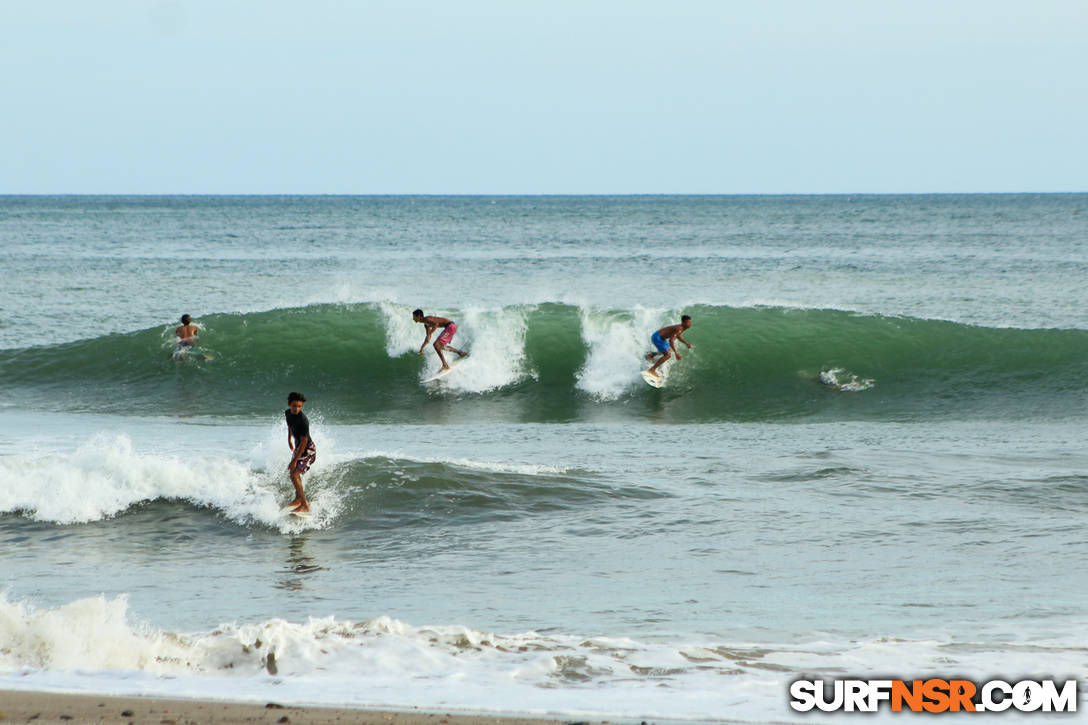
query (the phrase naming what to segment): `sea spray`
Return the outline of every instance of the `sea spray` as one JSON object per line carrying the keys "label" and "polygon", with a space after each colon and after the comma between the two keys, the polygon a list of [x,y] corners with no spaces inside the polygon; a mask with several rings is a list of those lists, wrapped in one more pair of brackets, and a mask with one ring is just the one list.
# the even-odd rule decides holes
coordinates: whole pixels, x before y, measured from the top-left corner
{"label": "sea spray", "polygon": [[629,390],[642,385],[638,375],[640,369],[646,367],[645,354],[650,351],[650,336],[669,319],[666,312],[637,308],[630,312],[623,312],[583,309],[581,317],[582,338],[589,352],[584,366],[578,374],[578,388],[600,401],[615,400]]}
{"label": "sea spray", "polygon": [[[780,709],[790,682],[811,671],[874,671],[891,660],[909,672],[953,672],[975,680],[992,678],[992,657],[999,651],[1009,672],[1077,671],[1079,649],[1048,641],[1017,647],[1015,642],[966,642],[954,648],[928,639],[846,638],[824,634],[793,643],[759,643],[717,638],[644,641],[628,637],[526,632],[508,634],[488,632],[457,624],[415,625],[383,614],[359,621],[332,616],[222,623],[213,628],[189,633],[160,629],[131,620],[127,597],[89,597],[42,609],[0,597],[0,687],[75,690],[108,688],[113,693],[251,701],[282,701],[449,710],[597,715],[627,719],[652,718],[767,722],[767,713]],[[880,722],[895,720],[887,710],[873,717]]]}
{"label": "sea spray", "polygon": [[159,674],[181,673],[190,670],[173,664],[188,661],[191,648],[185,640],[129,621],[127,596],[108,599],[101,596],[84,598],[53,608],[36,608],[25,603],[11,602],[0,594],[0,672],[30,668],[40,670],[76,670],[85,669],[143,671]]}
{"label": "sea spray", "polygon": [[[446,317],[457,323],[458,328],[451,346],[469,354],[459,365],[457,374],[430,388],[434,392],[448,391],[472,394],[488,392],[517,382],[529,374],[525,368],[525,341],[527,308],[512,307],[496,309],[468,309],[455,312],[440,309],[424,310],[425,314]],[[441,365],[433,345],[441,333],[441,329],[436,330],[424,348],[423,340],[427,338],[424,326],[413,321],[409,307],[382,302],[380,309],[386,328],[386,351],[390,358],[411,357],[423,349],[422,363],[417,378],[422,381],[439,372]],[[446,351],[445,355],[448,363],[459,360],[457,353]]]}
{"label": "sea spray", "polygon": [[[261,449],[267,457],[258,469],[249,461],[220,456],[209,457],[184,451],[175,456],[139,452],[126,434],[97,433],[70,453],[36,455],[30,452],[5,462],[5,474],[0,477],[0,513],[20,513],[35,520],[70,525],[113,518],[140,504],[160,500],[177,501],[208,508],[237,523],[258,523],[276,528],[298,528],[300,522],[286,521],[279,510],[287,491],[285,474],[289,453],[285,444]],[[338,495],[333,487],[321,488],[310,498],[318,515],[306,523],[310,528],[326,526],[339,512]],[[320,476],[326,464],[312,468],[307,481]],[[322,444],[330,449],[324,457],[331,459],[332,441]],[[283,435],[275,435],[276,440],[282,442]]]}
{"label": "sea spray", "polygon": [[[389,302],[383,302],[378,304],[378,312],[385,330],[385,350],[388,358],[396,358],[412,353],[419,353],[425,334],[423,326],[413,320],[412,314],[413,308],[407,305],[400,305]],[[424,314],[431,314],[427,310]]]}
{"label": "sea spray", "polygon": [[[523,308],[505,308],[496,310],[469,309],[462,312],[458,321],[459,328],[452,345],[470,354],[465,358],[456,374],[446,378],[438,390],[445,389],[459,393],[478,394],[500,389],[518,382],[527,376],[525,347],[526,321],[527,310]],[[432,355],[435,359],[429,362],[424,374],[431,375],[438,371],[437,355]],[[455,353],[446,352],[447,360],[452,362]]]}

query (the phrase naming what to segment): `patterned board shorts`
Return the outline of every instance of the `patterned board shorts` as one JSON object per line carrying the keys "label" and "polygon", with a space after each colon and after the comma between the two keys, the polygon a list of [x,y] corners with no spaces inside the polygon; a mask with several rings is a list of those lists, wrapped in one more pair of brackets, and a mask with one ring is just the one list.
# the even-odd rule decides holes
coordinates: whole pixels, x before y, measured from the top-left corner
{"label": "patterned board shorts", "polygon": [[296,462],[295,469],[299,474],[303,474],[307,472],[316,459],[316,448],[313,441],[308,441],[306,449]]}
{"label": "patterned board shorts", "polygon": [[444,330],[444,331],[437,341],[445,345],[449,344],[457,330],[457,324],[451,321],[448,326]]}

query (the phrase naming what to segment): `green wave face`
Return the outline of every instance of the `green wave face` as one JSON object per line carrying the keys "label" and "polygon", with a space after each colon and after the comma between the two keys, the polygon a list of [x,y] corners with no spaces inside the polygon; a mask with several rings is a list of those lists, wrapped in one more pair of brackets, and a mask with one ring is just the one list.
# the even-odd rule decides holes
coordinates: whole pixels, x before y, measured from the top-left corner
{"label": "green wave face", "polygon": [[[1048,418],[1082,414],[1088,398],[1088,332],[1081,330],[987,328],[942,321],[854,314],[845,311],[698,306],[672,311],[590,309],[558,303],[486,310],[427,310],[456,320],[460,328],[452,344],[471,353],[453,374],[436,383],[420,384],[438,365],[433,348],[418,355],[425,333],[402,304],[324,305],[247,314],[217,314],[203,318],[199,349],[177,353],[172,325],[59,345],[0,351],[0,367],[11,403],[31,408],[147,415],[259,418],[280,413],[290,390],[302,391],[326,422],[555,422],[642,418],[666,422],[966,418]],[[696,349],[679,346],[683,359],[674,363],[664,389],[646,387],[639,375],[653,330],[677,321],[681,313],[692,315],[695,325],[683,335]]]}
{"label": "green wave face", "polygon": [[[583,511],[589,507],[613,505],[619,500],[658,498],[665,495],[646,487],[618,487],[594,473],[582,470],[525,470],[532,467],[515,467],[508,470],[482,468],[470,463],[410,460],[402,458],[374,457],[350,461],[335,468],[314,481],[314,491],[328,490],[328,498],[337,500],[343,518],[368,531],[386,528],[398,530],[415,525],[431,528],[438,526],[474,525],[491,521],[535,517],[558,511]],[[373,481],[383,481],[379,487]]]}

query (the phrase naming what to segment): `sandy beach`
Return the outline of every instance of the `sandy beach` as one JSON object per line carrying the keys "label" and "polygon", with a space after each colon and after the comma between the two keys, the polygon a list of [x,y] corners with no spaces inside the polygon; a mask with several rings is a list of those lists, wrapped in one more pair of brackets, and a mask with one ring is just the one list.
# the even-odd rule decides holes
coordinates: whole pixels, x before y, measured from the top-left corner
{"label": "sandy beach", "polygon": [[323,725],[358,723],[380,725],[556,725],[569,721],[500,716],[369,710],[347,708],[301,707],[278,703],[246,704],[195,700],[60,694],[29,691],[0,691],[0,723],[33,723],[37,725],[81,725],[85,723],[97,723],[125,725],[245,725],[258,724]]}

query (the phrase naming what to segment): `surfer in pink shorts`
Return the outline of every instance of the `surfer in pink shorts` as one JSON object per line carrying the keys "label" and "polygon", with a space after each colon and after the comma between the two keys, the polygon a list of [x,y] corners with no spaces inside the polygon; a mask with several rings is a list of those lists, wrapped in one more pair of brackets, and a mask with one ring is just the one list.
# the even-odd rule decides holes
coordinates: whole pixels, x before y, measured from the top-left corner
{"label": "surfer in pink shorts", "polygon": [[466,357],[468,353],[453,347],[449,344],[457,330],[456,323],[446,318],[434,316],[425,316],[421,309],[415,309],[413,313],[413,321],[424,324],[427,333],[426,338],[420,349],[420,355],[425,354],[425,349],[435,330],[441,327],[443,330],[433,345],[442,363],[442,370],[448,370],[450,367],[443,354],[443,350],[449,350],[456,353],[461,357]]}

